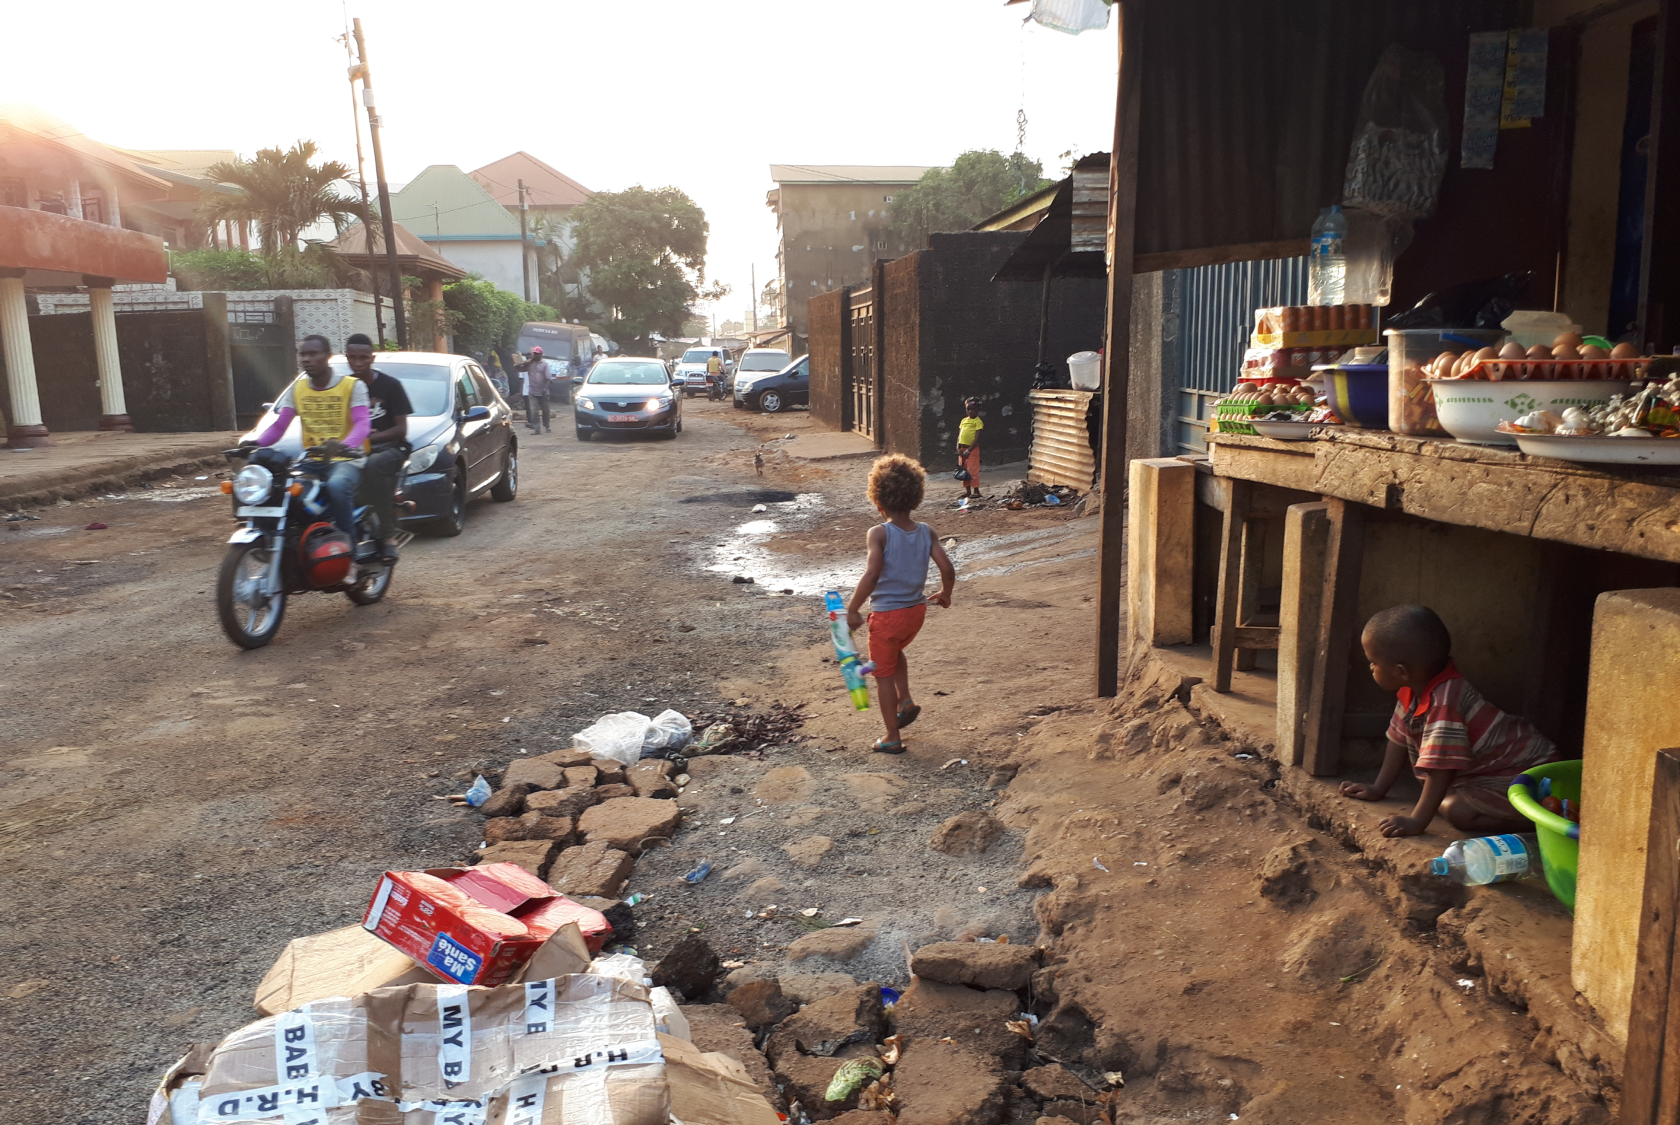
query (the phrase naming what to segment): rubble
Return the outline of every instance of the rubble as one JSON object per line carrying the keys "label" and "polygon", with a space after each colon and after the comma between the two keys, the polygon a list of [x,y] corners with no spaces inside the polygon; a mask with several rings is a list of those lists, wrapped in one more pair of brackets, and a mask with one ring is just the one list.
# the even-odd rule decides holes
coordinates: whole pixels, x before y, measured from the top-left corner
{"label": "rubble", "polygon": [[524,798],[524,810],[538,812],[545,816],[577,818],[600,800],[596,789],[580,787],[534,792]]}
{"label": "rubble", "polygon": [[540,879],[546,878],[555,856],[560,848],[560,844],[551,839],[521,839],[492,844],[477,851],[479,865],[502,862],[513,863]]}
{"label": "rubble", "polygon": [[1006,829],[1003,823],[989,814],[978,810],[968,810],[953,816],[940,825],[928,842],[928,846],[934,850],[956,857],[979,856],[1004,835]]}
{"label": "rubble", "polygon": [[640,855],[646,843],[656,840],[668,840],[681,820],[681,811],[675,800],[658,800],[633,796],[624,796],[608,799],[584,812],[578,823],[580,833],[588,843],[604,842],[633,856]]}
{"label": "rubble", "polygon": [[573,898],[586,897],[612,898],[618,894],[633,871],[635,859],[626,852],[612,847],[606,842],[597,841],[567,849],[554,861],[548,877],[551,887]]}
{"label": "rubble", "polygon": [[503,788],[524,785],[531,789],[550,790],[567,786],[566,773],[563,768],[552,763],[530,758],[521,758],[512,762],[502,780]]}
{"label": "rubble", "polygon": [[534,786],[523,784],[516,784],[511,786],[505,785],[495,791],[479,809],[487,818],[518,816],[525,810],[527,794],[533,792]]}
{"label": "rubble", "polygon": [[[755,753],[785,742],[804,723],[803,704],[788,707],[776,702],[766,711],[752,711],[743,706],[735,706],[720,712],[700,712],[692,716],[696,742],[685,752],[690,755]],[[729,728],[721,737],[706,737],[713,727],[725,725]]]}
{"label": "rubble", "polygon": [[486,820],[484,838],[490,844],[512,841],[551,840],[564,846],[571,844],[575,838],[575,820],[566,816],[546,816],[540,811],[529,811],[517,817],[503,817]]}
{"label": "rubble", "polygon": [[1038,967],[1039,951],[1031,946],[969,942],[942,942],[920,947],[911,959],[911,972],[922,979],[957,985],[967,985],[982,989],[998,989],[1017,991],[1027,986]]}

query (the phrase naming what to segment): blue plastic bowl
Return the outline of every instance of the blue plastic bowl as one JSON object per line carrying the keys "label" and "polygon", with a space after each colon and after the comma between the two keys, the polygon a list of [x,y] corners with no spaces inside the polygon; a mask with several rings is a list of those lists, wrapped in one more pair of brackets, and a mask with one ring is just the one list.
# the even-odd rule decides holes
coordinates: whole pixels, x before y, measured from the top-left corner
{"label": "blue plastic bowl", "polygon": [[1330,406],[1345,423],[1356,427],[1380,430],[1388,430],[1388,379],[1389,369],[1387,364],[1347,364],[1323,371],[1325,395]]}

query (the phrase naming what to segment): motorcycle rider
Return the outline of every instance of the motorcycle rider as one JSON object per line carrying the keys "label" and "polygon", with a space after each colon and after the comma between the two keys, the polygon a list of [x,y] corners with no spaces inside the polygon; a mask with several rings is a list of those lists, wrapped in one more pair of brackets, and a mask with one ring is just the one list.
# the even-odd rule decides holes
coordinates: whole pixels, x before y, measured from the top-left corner
{"label": "motorcycle rider", "polygon": [[370,399],[366,382],[352,376],[335,373],[330,366],[331,347],[325,336],[309,335],[299,342],[298,351],[302,373],[275,402],[276,419],[256,440],[257,446],[268,447],[281,440],[294,416],[300,420],[303,450],[318,449],[320,457],[305,460],[303,469],[324,481],[331,523],[355,542],[353,502],[361,476],[364,445],[369,432]]}
{"label": "motorcycle rider", "polygon": [[713,399],[719,398],[723,376],[722,361],[718,353],[714,352],[707,360],[706,368],[707,374],[706,379],[709,397]]}
{"label": "motorcycle rider", "polygon": [[353,374],[367,385],[370,400],[368,445],[371,449],[365,460],[357,499],[368,507],[381,561],[391,566],[399,559],[393,539],[398,526],[395,508],[395,497],[399,479],[412,447],[407,440],[406,426],[412,407],[402,383],[395,378],[374,368],[374,350],[371,338],[358,332],[346,338],[344,354]]}

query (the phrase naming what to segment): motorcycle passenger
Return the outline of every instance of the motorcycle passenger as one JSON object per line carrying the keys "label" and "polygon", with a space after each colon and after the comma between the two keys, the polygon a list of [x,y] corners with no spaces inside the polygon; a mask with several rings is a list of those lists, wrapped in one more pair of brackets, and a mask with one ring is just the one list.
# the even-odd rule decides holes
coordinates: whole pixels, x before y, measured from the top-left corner
{"label": "motorcycle passenger", "polygon": [[300,342],[298,352],[302,373],[275,402],[276,419],[256,440],[257,446],[272,446],[282,438],[294,416],[300,420],[303,449],[318,448],[323,459],[310,458],[303,468],[324,481],[331,523],[355,542],[353,502],[361,476],[363,448],[369,431],[370,399],[366,382],[352,376],[334,373],[330,365],[331,346],[324,336],[308,335]]}
{"label": "motorcycle passenger", "polygon": [[367,385],[370,400],[368,444],[372,449],[365,459],[357,499],[368,507],[381,561],[390,566],[398,560],[398,552],[392,540],[398,527],[395,509],[395,497],[399,479],[412,447],[407,439],[407,423],[412,407],[402,383],[395,378],[374,368],[374,348],[370,338],[360,333],[347,337],[344,354],[353,374]]}

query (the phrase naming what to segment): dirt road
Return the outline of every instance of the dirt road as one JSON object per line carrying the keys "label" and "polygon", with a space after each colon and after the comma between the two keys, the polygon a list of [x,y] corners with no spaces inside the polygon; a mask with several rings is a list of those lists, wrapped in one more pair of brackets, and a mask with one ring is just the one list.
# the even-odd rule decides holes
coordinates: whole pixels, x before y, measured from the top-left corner
{"label": "dirt road", "polygon": [[[481,821],[434,799],[520,752],[553,749],[602,711],[672,707],[689,712],[742,698],[808,703],[825,739],[809,741],[782,784],[769,799],[821,810],[837,792],[862,792],[869,817],[819,829],[842,841],[833,858],[802,874],[812,901],[836,902],[855,885],[846,909],[888,911],[905,897],[877,857],[897,845],[925,869],[908,840],[969,799],[990,799],[974,766],[936,767],[971,753],[981,722],[922,741],[902,762],[922,772],[909,781],[863,751],[874,727],[838,709],[838,674],[822,662],[812,589],[855,564],[867,517],[859,494],[822,495],[863,471],[858,461],[813,471],[767,445],[768,475],[754,477],[751,456],[762,440],[807,426],[802,414],[770,421],[694,399],[678,442],[577,443],[569,433],[525,440],[519,500],[475,503],[462,538],[413,542],[384,604],[364,609],[322,594],[296,599],[270,648],[241,653],[219,635],[212,603],[214,574],[231,521],[213,478],[37,511],[44,518],[0,530],[0,691],[9,730],[0,770],[0,843],[10,910],[0,949],[12,970],[0,987],[8,1040],[0,1070],[14,1122],[133,1122],[157,1074],[192,1040],[213,1040],[251,1018],[250,991],[288,939],[355,921],[381,870],[471,860]],[[680,843],[635,884],[653,884],[706,848]],[[933,929],[937,903],[921,903],[899,926],[910,940]],[[692,910],[654,900],[647,943]],[[994,681],[985,653],[969,652],[969,684]],[[787,858],[747,820],[738,842]],[[1026,936],[1028,897],[997,908]],[[702,783],[732,799],[728,769]],[[761,574],[752,586],[730,581],[743,567]],[[892,809],[896,830],[871,835]],[[896,940],[876,945],[901,966]]]}

